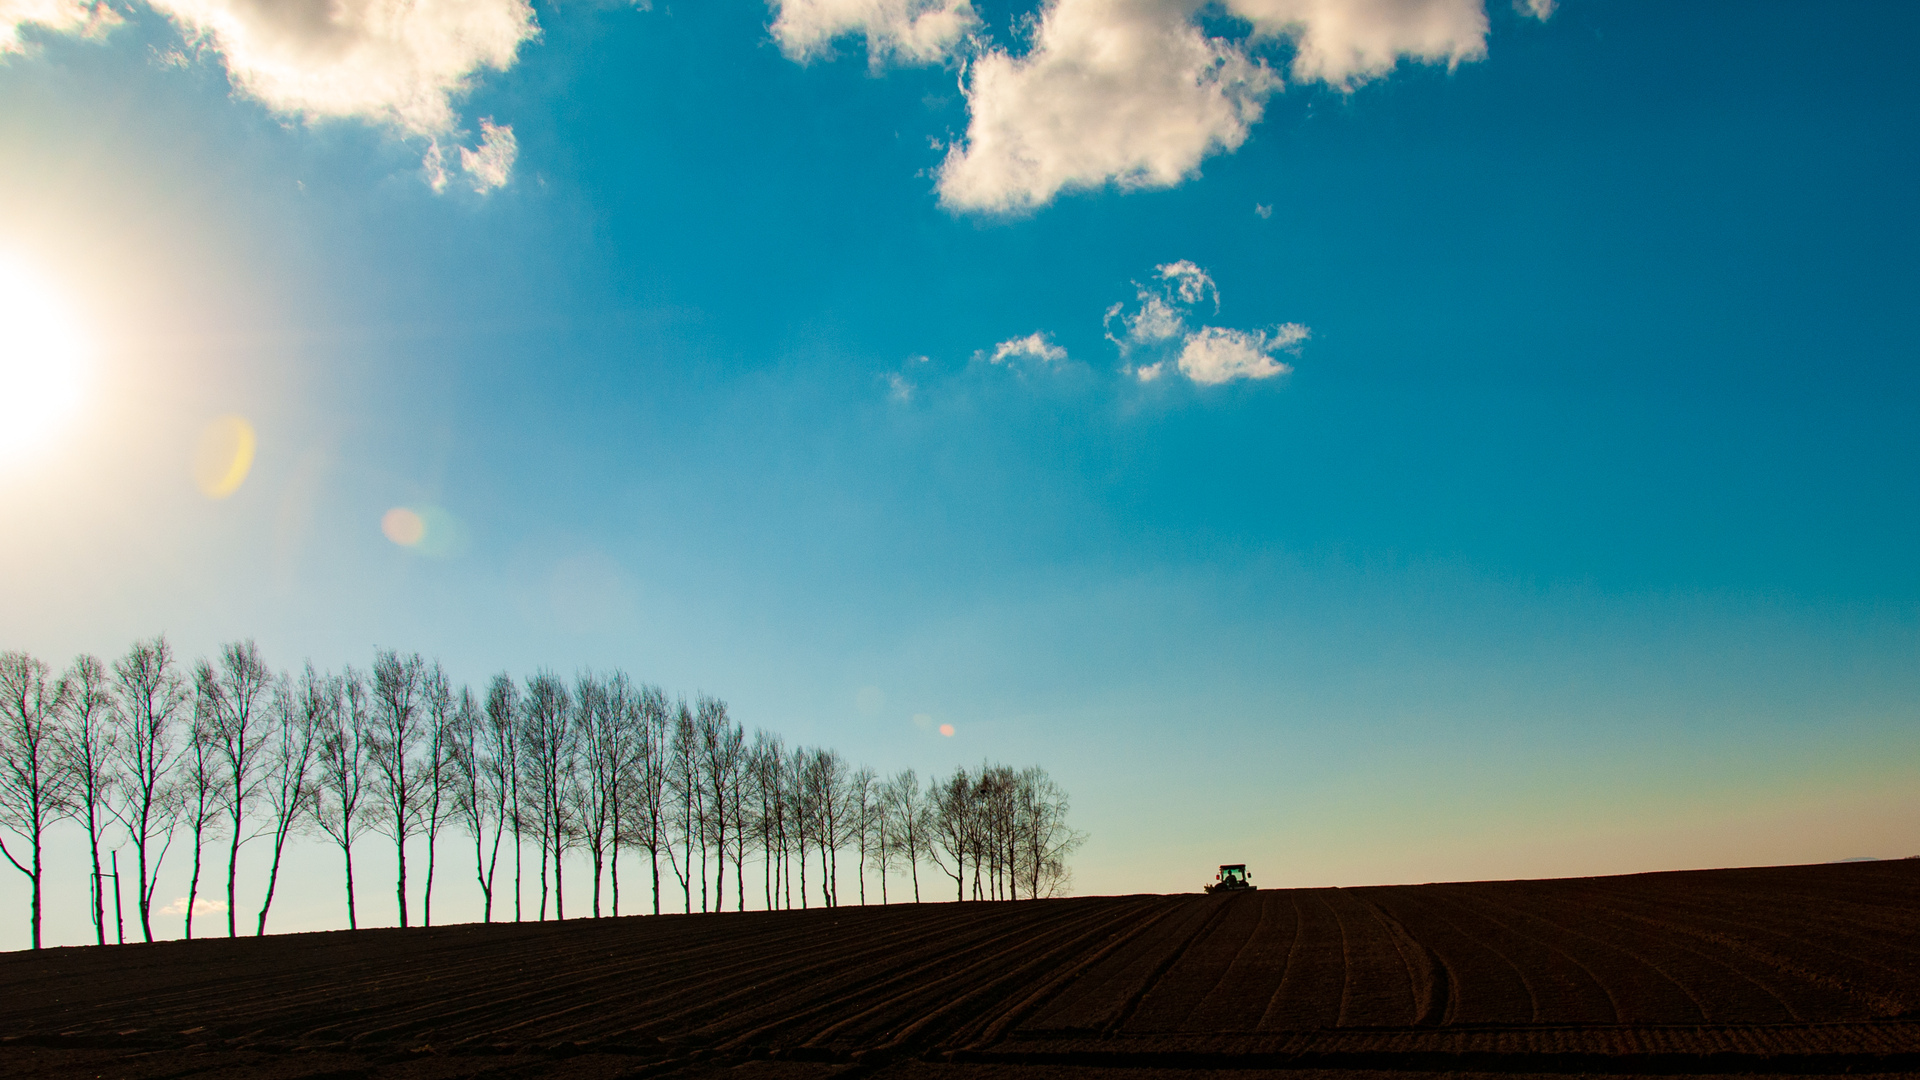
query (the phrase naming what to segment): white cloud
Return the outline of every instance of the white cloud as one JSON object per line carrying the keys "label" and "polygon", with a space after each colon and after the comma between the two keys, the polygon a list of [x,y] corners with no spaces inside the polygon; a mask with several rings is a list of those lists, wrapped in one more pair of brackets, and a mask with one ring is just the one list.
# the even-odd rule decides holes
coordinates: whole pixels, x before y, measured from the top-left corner
{"label": "white cloud", "polygon": [[905,404],[911,401],[916,386],[904,375],[898,372],[891,372],[884,375],[884,379],[889,388],[888,396],[890,400],[900,404]]}
{"label": "white cloud", "polygon": [[480,146],[473,150],[460,148],[462,169],[471,177],[475,191],[483,194],[507,183],[517,156],[517,141],[510,125],[496,126],[489,117],[480,120],[482,139]]}
{"label": "white cloud", "polygon": [[[1274,352],[1294,349],[1309,336],[1308,328],[1289,322],[1271,331],[1249,331],[1204,327],[1187,337],[1177,360],[1178,369],[1196,383],[1215,385],[1238,379],[1264,379],[1292,372],[1292,366],[1273,359]],[[1154,377],[1142,375],[1143,381]]]}
{"label": "white cloud", "polygon": [[1217,286],[1209,274],[1191,261],[1180,260],[1173,263],[1156,266],[1156,270],[1162,279],[1172,283],[1179,301],[1186,304],[1197,304],[1211,294],[1216,312],[1219,306],[1219,294]]}
{"label": "white cloud", "polygon": [[956,209],[1011,213],[1045,204],[1063,190],[1091,188],[1112,182],[1124,189],[1169,188],[1193,174],[1206,154],[1237,148],[1261,114],[1266,97],[1281,84],[1278,76],[1230,41],[1206,36],[1191,21],[1196,5],[1188,0],[1053,0],[1042,11],[1029,53],[1017,58],[999,49],[987,49],[972,60],[965,90],[971,116],[964,139],[951,147],[938,176],[941,201]]}
{"label": "white cloud", "polygon": [[[1297,83],[1323,82],[1343,90],[1391,71],[1402,59],[1453,66],[1485,57],[1488,23],[1483,0],[1223,0],[1224,10],[1253,26],[1247,40],[1207,36],[1196,24],[1203,0],[1047,0],[1025,55],[985,47],[971,59],[965,85],[970,117],[965,136],[950,147],[937,176],[941,202],[957,210],[1003,213],[1033,209],[1068,191],[1114,184],[1123,190],[1170,187],[1194,175],[1207,155],[1237,150],[1284,79],[1253,53],[1264,43],[1284,40],[1292,44],[1291,79]],[[1551,15],[1555,0],[1514,0],[1539,19]]]}
{"label": "white cloud", "polygon": [[49,33],[72,34],[96,40],[124,20],[102,0],[0,0],[0,55],[26,52],[26,43],[19,37],[22,26],[33,25]]}
{"label": "white cloud", "polygon": [[[198,915],[208,915],[227,912],[227,903],[203,897],[196,897],[193,904],[193,914]],[[187,897],[181,896],[157,911],[161,914],[181,916],[187,914]]]}
{"label": "white cloud", "polygon": [[998,344],[988,358],[991,363],[1004,363],[1013,359],[1026,358],[1047,362],[1056,362],[1068,358],[1066,350],[1050,341],[1048,335],[1042,332],[1036,332],[1024,337],[1009,339]]}
{"label": "white cloud", "polygon": [[1290,73],[1297,82],[1322,81],[1342,89],[1389,72],[1402,57],[1451,66],[1485,57],[1488,23],[1482,0],[1226,0],[1227,10],[1253,23],[1255,37],[1289,37],[1296,48]]}
{"label": "white cloud", "polygon": [[871,64],[878,66],[889,58],[919,63],[937,62],[948,58],[980,23],[968,0],[769,0],[777,15],[770,30],[787,56],[803,62],[828,53],[835,39],[848,36],[864,36]]}
{"label": "white cloud", "polygon": [[[1290,322],[1269,330],[1239,330],[1205,326],[1189,331],[1186,317],[1192,307],[1211,299],[1217,313],[1220,302],[1219,290],[1210,274],[1192,261],[1182,260],[1157,266],[1157,283],[1136,286],[1137,307],[1129,313],[1125,304],[1114,304],[1106,313],[1108,336],[1119,348],[1129,374],[1142,382],[1152,382],[1176,370],[1197,384],[1214,385],[1240,379],[1263,379],[1291,372],[1291,366],[1273,358],[1276,352],[1296,352],[1311,333],[1306,326]],[[1111,328],[1117,317],[1126,332],[1116,337]]]}
{"label": "white cloud", "polygon": [[458,127],[451,100],[469,90],[475,73],[484,67],[503,71],[513,63],[520,45],[539,33],[528,0],[258,0],[149,0],[152,6],[170,16],[188,36],[222,54],[232,85],[275,111],[307,119],[352,118],[390,125],[407,134],[431,136],[449,133]]}
{"label": "white cloud", "polygon": [[1518,12],[1546,22],[1557,9],[1558,5],[1557,0],[1514,0],[1514,8]]}

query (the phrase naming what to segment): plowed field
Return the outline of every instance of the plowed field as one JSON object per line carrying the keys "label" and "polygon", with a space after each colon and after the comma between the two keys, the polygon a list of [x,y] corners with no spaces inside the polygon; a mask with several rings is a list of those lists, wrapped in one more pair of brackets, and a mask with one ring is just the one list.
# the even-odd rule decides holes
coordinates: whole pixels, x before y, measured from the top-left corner
{"label": "plowed field", "polygon": [[1434,1074],[1920,1073],[1920,860],[1559,880],[884,907],[334,933],[0,955],[0,1073],[11,1076],[713,1076],[771,1080],[885,1073],[888,1080],[1162,1077],[1199,1069],[1277,1071],[1290,1077]]}

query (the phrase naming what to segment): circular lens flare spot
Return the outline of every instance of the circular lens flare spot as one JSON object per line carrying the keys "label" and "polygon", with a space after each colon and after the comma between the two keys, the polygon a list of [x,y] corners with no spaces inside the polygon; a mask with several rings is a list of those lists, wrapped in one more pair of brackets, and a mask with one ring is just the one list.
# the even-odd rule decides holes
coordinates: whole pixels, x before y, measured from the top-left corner
{"label": "circular lens flare spot", "polygon": [[951,724],[940,724],[938,730],[942,736],[952,738],[955,733],[955,727]]}
{"label": "circular lens flare spot", "polygon": [[417,546],[426,536],[426,523],[419,513],[405,507],[396,507],[386,511],[381,520],[382,533],[392,542],[403,547]]}
{"label": "circular lens flare spot", "polygon": [[209,423],[200,434],[193,461],[193,474],[196,485],[205,496],[211,499],[226,499],[240,488],[249,474],[257,446],[255,431],[247,420],[237,415],[227,415]]}

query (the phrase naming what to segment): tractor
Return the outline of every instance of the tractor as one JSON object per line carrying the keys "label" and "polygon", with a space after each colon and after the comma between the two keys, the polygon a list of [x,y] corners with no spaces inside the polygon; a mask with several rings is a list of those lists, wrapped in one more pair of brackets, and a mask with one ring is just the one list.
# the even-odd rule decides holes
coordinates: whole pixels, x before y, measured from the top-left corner
{"label": "tractor", "polygon": [[1221,864],[1215,882],[1204,887],[1208,894],[1255,889],[1251,882],[1245,864]]}

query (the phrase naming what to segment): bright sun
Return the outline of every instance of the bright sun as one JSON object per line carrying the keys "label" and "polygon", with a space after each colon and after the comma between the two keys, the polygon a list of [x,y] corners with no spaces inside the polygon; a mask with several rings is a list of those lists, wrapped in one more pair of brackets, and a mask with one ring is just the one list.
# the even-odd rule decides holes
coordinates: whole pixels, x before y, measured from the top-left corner
{"label": "bright sun", "polygon": [[0,466],[28,456],[69,418],[78,406],[86,370],[86,344],[73,311],[47,282],[24,264],[0,252]]}

